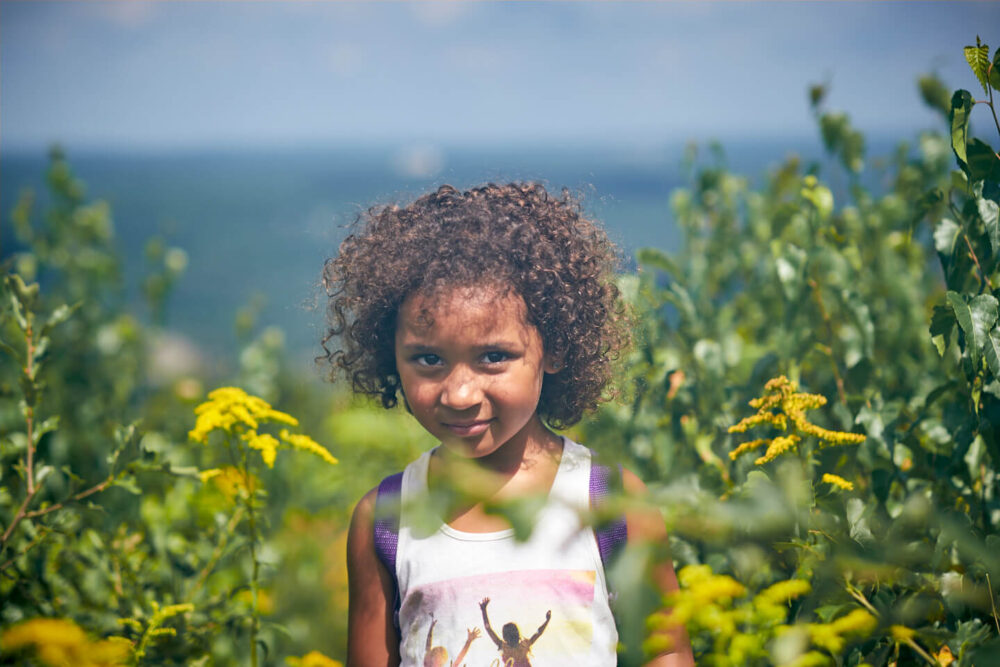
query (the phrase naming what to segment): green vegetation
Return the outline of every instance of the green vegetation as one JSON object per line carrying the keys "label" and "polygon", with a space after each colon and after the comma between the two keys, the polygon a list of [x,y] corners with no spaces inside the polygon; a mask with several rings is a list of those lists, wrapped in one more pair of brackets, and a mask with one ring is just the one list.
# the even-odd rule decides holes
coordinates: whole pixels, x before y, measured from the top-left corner
{"label": "green vegetation", "polygon": [[[605,407],[571,434],[634,470],[650,484],[652,502],[665,513],[682,587],[666,613],[636,572],[661,553],[631,550],[614,567],[626,665],[663,646],[659,629],[685,623],[701,665],[985,664],[1000,648],[996,585],[1000,578],[1000,478],[1000,156],[971,123],[1000,139],[992,92],[1000,89],[1000,54],[977,42],[964,52],[986,99],[924,77],[919,90],[944,121],[945,134],[925,133],[874,167],[847,115],[826,109],[823,86],[809,94],[829,161],[807,165],[792,157],[757,188],[719,163],[690,157],[690,185],[671,197],[684,247],[672,254],[645,248],[638,273],[620,279],[641,328],[621,381],[626,399]],[[240,367],[233,378],[209,378],[163,358],[170,289],[185,265],[184,253],[153,239],[144,289],[156,325],[145,325],[125,308],[109,207],[87,199],[62,155],[54,152],[48,176],[53,205],[39,217],[26,194],[11,217],[22,249],[4,258],[0,413],[0,664],[330,664],[343,653],[346,625],[345,530],[353,503],[384,474],[399,469],[430,443],[411,420],[302,383],[283,356],[280,333],[241,319]],[[236,386],[206,395],[206,385]]]}

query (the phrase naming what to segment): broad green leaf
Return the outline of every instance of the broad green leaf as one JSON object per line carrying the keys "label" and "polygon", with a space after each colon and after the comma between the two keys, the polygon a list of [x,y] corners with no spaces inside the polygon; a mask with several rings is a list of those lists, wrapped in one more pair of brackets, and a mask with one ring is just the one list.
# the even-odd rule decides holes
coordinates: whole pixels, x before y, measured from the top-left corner
{"label": "broad green leaf", "polygon": [[961,230],[958,224],[954,221],[948,218],[943,218],[935,228],[933,233],[935,248],[940,254],[946,258],[950,259],[954,253],[955,245]]}
{"label": "broad green leaf", "polygon": [[995,327],[990,330],[985,342],[984,351],[987,364],[995,377],[1000,379],[1000,329]]}
{"label": "broad green leaf", "polygon": [[965,46],[964,51],[965,57],[975,75],[983,87],[985,93],[989,93],[989,86],[987,78],[987,73],[990,63],[989,59],[988,46],[980,42],[980,38],[977,35],[976,46]]}
{"label": "broad green leaf", "polygon": [[967,160],[970,181],[975,182],[989,180],[1000,180],[1000,159],[989,145],[977,138],[973,138],[967,144]]}
{"label": "broad green leaf", "polygon": [[977,207],[989,237],[992,250],[994,254],[1000,253],[1000,208],[997,203],[991,200],[979,197],[977,200]]}
{"label": "broad green leaf", "polygon": [[998,300],[990,294],[981,294],[967,301],[965,296],[953,291],[947,291],[947,297],[949,302],[954,310],[957,321],[965,334],[966,345],[974,367],[978,369],[979,365],[980,355],[985,347],[986,339],[997,318]]}
{"label": "broad green leaf", "polygon": [[674,277],[679,276],[680,272],[676,264],[671,257],[661,250],[656,248],[640,248],[637,253],[637,259],[640,264],[646,265],[660,270]]}
{"label": "broad green leaf", "polygon": [[827,219],[832,211],[834,206],[834,200],[833,195],[829,188],[822,185],[815,185],[815,186],[802,188],[801,195],[815,207],[821,220]]}
{"label": "broad green leaf", "polygon": [[952,146],[954,152],[963,170],[967,172],[967,148],[969,116],[973,103],[971,94],[965,90],[958,90],[952,96],[950,113]]}
{"label": "broad green leaf", "polygon": [[950,336],[956,322],[954,311],[952,307],[937,304],[934,308],[929,330],[934,344],[940,355],[944,355]]}

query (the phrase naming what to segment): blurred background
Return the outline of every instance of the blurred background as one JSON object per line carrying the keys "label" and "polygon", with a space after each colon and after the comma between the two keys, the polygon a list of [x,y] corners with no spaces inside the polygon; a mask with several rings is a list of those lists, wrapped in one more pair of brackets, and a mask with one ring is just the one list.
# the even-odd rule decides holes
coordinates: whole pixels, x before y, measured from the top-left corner
{"label": "blurred background", "polygon": [[[317,650],[342,659],[346,641],[345,530],[358,497],[434,443],[402,410],[384,411],[324,383],[315,359],[324,330],[320,271],[359,214],[371,206],[405,202],[439,185],[532,179],[577,193],[623,249],[626,267],[619,284],[636,317],[636,342],[619,380],[629,400],[609,403],[567,433],[641,475],[666,515],[674,564],[738,578],[753,592],[790,578],[812,580],[815,593],[791,605],[771,601],[757,621],[691,598],[711,622],[691,634],[700,658],[735,650],[722,664],[885,664],[924,646],[944,665],[953,650],[961,667],[1000,650],[990,579],[1000,578],[1000,476],[995,473],[1000,412],[1000,327],[985,286],[1000,284],[996,239],[1000,168],[992,148],[949,119],[955,87],[982,96],[962,54],[978,33],[995,44],[1000,4],[993,2],[572,2],[0,2],[0,261],[5,271],[0,323],[0,472],[0,664],[25,664],[6,631],[33,628],[32,619],[70,619],[95,637],[128,639],[131,664],[246,664],[257,636],[271,665]],[[206,447],[191,440],[196,410],[218,385],[236,385],[293,415],[339,465],[286,445],[269,467],[239,436],[214,432]],[[829,401],[803,446],[777,461],[738,455],[743,437],[729,432],[770,378],[785,376]],[[640,664],[648,617],[661,603],[637,573],[661,554],[638,553],[620,567],[622,664]],[[980,104],[970,122],[993,142],[993,120]],[[852,445],[819,450],[817,431]],[[25,314],[69,320],[31,328]],[[953,147],[967,144],[969,164],[954,161]],[[729,635],[717,631],[724,614],[732,614]],[[836,623],[860,612],[864,626]],[[806,661],[811,641],[826,653]],[[33,454],[38,485],[26,482]]]}
{"label": "blurred background", "polygon": [[949,86],[966,65],[951,56],[976,33],[999,22],[1000,6],[986,2],[853,3],[672,3],[34,2],[3,0],[0,4],[0,239],[4,253],[14,244],[6,217],[24,186],[40,191],[49,146],[60,144],[91,197],[110,203],[130,297],[138,303],[145,243],[152,237],[184,251],[170,259],[187,264],[157,317],[221,373],[232,360],[234,317],[247,304],[263,324],[281,325],[290,353],[305,365],[317,353],[323,325],[316,278],[358,212],[373,204],[403,201],[444,182],[466,187],[487,180],[537,179],[576,191],[629,255],[640,246],[673,249],[676,239],[667,205],[689,142],[724,144],[728,166],[753,176],[795,152],[810,160],[823,155],[807,93],[810,83],[828,83],[830,106],[848,111],[876,159],[896,139],[940,124],[933,112],[919,101],[916,76],[934,70]]}

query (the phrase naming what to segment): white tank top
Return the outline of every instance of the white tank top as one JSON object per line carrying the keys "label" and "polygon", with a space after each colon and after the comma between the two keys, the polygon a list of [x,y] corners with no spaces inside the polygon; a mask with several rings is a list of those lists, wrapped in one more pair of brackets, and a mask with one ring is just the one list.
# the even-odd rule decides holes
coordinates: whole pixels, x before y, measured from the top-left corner
{"label": "white tank top", "polygon": [[[431,452],[427,452],[406,467],[402,478],[400,524],[396,560],[396,573],[400,597],[400,652],[403,666],[536,667],[567,665],[603,666],[616,664],[617,633],[609,603],[605,575],[593,529],[581,525],[581,515],[589,509],[590,450],[564,437],[564,451],[546,503],[538,513],[529,541],[517,542],[512,529],[489,533],[466,533],[441,522],[430,527],[426,518],[416,519],[414,501],[427,493],[427,475]],[[480,604],[486,597],[489,627],[485,624]],[[435,622],[428,650],[428,631]]]}

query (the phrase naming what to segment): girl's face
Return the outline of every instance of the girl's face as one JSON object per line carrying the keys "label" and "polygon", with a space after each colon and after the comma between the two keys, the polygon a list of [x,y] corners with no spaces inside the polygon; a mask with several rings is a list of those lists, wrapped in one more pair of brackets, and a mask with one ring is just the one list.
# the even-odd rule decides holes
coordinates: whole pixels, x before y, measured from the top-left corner
{"label": "girl's face", "polygon": [[526,319],[526,308],[522,298],[511,292],[505,294],[489,287],[452,288],[431,299],[419,293],[411,294],[400,307],[395,334],[395,357],[405,399],[414,417],[450,451],[464,457],[479,459],[490,455],[514,439],[523,439],[523,445],[545,437],[547,432],[536,414],[544,374],[555,370],[545,359],[540,334]]}

